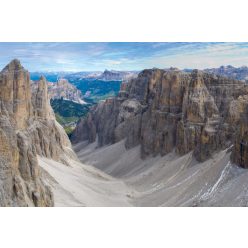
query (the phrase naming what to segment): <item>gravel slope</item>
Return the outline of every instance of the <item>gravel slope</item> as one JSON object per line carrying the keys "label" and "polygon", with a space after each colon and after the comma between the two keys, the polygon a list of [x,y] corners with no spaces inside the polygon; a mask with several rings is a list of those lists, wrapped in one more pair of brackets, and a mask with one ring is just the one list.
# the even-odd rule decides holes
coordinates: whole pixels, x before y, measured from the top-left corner
{"label": "gravel slope", "polygon": [[230,163],[230,152],[226,150],[220,152],[208,160],[202,163],[197,162],[190,153],[180,157],[173,153],[163,156],[151,157],[145,160],[140,159],[140,148],[136,147],[130,150],[126,150],[122,141],[113,145],[100,148],[97,148],[95,143],[88,145],[81,143],[74,147],[81,162],[72,161],[71,166],[69,167],[45,158],[39,158],[39,162],[41,166],[52,178],[45,180],[52,186],[55,197],[55,205],[58,206],[248,206],[248,171],[240,168]]}

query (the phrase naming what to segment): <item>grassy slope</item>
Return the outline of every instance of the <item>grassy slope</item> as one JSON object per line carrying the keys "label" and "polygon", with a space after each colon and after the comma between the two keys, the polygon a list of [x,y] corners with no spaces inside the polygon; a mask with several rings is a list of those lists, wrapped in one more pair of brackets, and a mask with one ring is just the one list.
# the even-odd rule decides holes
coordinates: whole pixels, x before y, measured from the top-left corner
{"label": "grassy slope", "polygon": [[73,130],[75,126],[75,125],[79,119],[87,114],[91,105],[92,104],[82,105],[74,102],[61,99],[52,99],[51,101],[51,105],[55,113],[56,119],[64,128],[67,134],[70,135]]}
{"label": "grassy slope", "polygon": [[119,81],[112,81],[90,80],[76,80],[70,79],[70,83],[74,84],[83,94],[90,92],[89,96],[83,99],[90,104],[82,105],[74,102],[61,99],[57,99],[51,100],[51,105],[55,113],[57,121],[63,126],[69,137],[75,127],[75,125],[79,119],[87,115],[89,109],[92,105],[97,103],[102,100],[104,100],[109,97],[116,96],[119,91],[121,82]]}
{"label": "grassy slope", "polygon": [[116,96],[118,93],[120,89],[121,81],[110,81],[94,80],[83,79],[79,80],[70,80],[70,82],[74,85],[81,91],[84,96],[86,92],[90,92],[89,96],[88,97],[84,97],[86,101],[91,101],[96,103],[100,101],[100,100],[104,100],[109,97]]}

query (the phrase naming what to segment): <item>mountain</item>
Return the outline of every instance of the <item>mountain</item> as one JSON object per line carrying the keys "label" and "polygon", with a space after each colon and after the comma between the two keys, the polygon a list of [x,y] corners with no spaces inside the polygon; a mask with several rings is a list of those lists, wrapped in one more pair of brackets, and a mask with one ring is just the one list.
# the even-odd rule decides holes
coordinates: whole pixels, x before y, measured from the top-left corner
{"label": "mountain", "polygon": [[105,70],[102,74],[97,77],[97,79],[101,80],[110,81],[116,81],[121,80],[119,81],[127,80],[133,78],[135,78],[138,74],[138,72],[124,71],[117,71],[113,70],[109,71],[110,70]]}
{"label": "mountain", "polygon": [[0,73],[0,187],[0,206],[102,206],[130,206],[123,183],[112,178],[103,172],[87,165],[80,163],[76,155],[72,149],[71,144],[64,130],[55,119],[54,113],[50,105],[47,88],[47,80],[42,76],[37,83],[37,87],[31,87],[31,82],[29,72],[23,68],[18,60],[12,60]]}
{"label": "mountain", "polygon": [[[63,127],[68,135],[71,133],[80,117],[84,116],[88,111],[91,104],[87,104],[83,99],[81,91],[77,89],[74,85],[70,84],[66,79],[59,79],[56,83],[48,82],[47,81],[48,95],[51,100],[51,105],[55,114],[56,119]],[[40,81],[32,81],[31,87],[33,91],[37,90],[38,85]]]}
{"label": "mountain", "polygon": [[82,93],[73,85],[68,82],[68,80],[64,79],[60,79],[56,82],[57,83],[49,84],[48,89],[49,94],[51,99],[58,99],[63,98],[64,100],[68,100],[73,101],[80,104],[85,104],[85,102],[83,99]]}
{"label": "mountain", "polygon": [[82,92],[85,101],[90,102],[98,102],[105,99],[109,97],[116,96],[120,89],[121,81],[127,81],[137,76],[139,72],[131,71],[116,71],[112,70],[110,71],[106,70],[103,72],[90,72],[92,73],[80,72],[76,73],[67,75],[64,77],[66,78]]}
{"label": "mountain", "polygon": [[153,69],[142,71],[137,78],[122,84],[121,89],[118,96],[102,101],[89,112],[88,116],[80,121],[72,135],[75,150],[82,162],[93,166],[124,182],[129,188],[128,196],[132,205],[139,206],[248,206],[248,200],[246,195],[248,171],[241,168],[248,168],[248,122],[247,118],[248,102],[248,87],[244,82],[195,70],[190,73],[185,73],[178,70],[166,70]]}
{"label": "mountain", "polygon": [[205,69],[204,71],[218,75],[219,75],[235,79],[240,80],[248,81],[248,67],[246,66],[238,67],[234,67],[230,65],[227,66],[222,66],[218,68]]}
{"label": "mountain", "polygon": [[[88,102],[97,102],[101,100],[104,100],[109,97],[118,95],[120,88],[121,81],[126,81],[137,76],[139,72],[133,71],[116,71],[112,70],[110,71],[106,70],[103,72],[96,71],[90,72],[73,72],[75,73],[67,72],[35,72],[31,73],[31,79],[34,81],[42,75],[46,77],[50,83],[48,88],[52,99],[58,99],[61,97],[79,103],[85,103],[84,100]],[[72,85],[75,86],[73,89]]]}
{"label": "mountain", "polygon": [[72,81],[76,80],[85,79],[96,79],[103,73],[100,71],[93,71],[89,72],[83,71],[82,72],[78,72],[70,73],[66,75],[65,74],[65,78],[69,80],[69,81],[73,80]]}
{"label": "mountain", "polygon": [[63,78],[69,80],[69,81],[73,80],[88,79],[96,79],[108,81],[118,81],[127,80],[135,77],[139,74],[138,73],[137,71],[122,71],[108,70],[103,71],[105,72],[97,71],[89,71],[69,72],[62,72],[64,71],[58,72],[31,72],[31,80],[35,81],[39,79],[42,75],[46,77],[48,81],[53,82],[57,82],[58,80]]}
{"label": "mountain", "polygon": [[[72,146],[64,130],[56,120],[49,101],[46,78],[41,77],[37,83],[37,87],[32,87],[29,73],[22,66],[18,60],[12,60],[0,73],[0,206],[248,206],[247,192],[248,160],[248,87],[245,82],[196,70],[189,73],[173,69],[162,70],[150,69],[142,71],[137,78],[122,82],[118,95],[99,102],[90,109],[87,115],[80,120],[71,137],[74,145]],[[55,99],[55,108],[64,115],[79,114],[80,110],[69,104],[64,110],[63,99]]]}
{"label": "mountain", "polygon": [[53,194],[50,187],[47,185],[42,177],[42,172],[38,162],[38,156],[43,156],[66,164],[68,158],[78,159],[72,150],[70,142],[62,127],[56,121],[48,99],[47,86],[44,76],[37,83],[37,88],[31,92],[31,86],[29,74],[22,66],[18,60],[12,60],[0,73],[0,182],[1,186],[0,195],[0,206],[54,206],[54,201]]}
{"label": "mountain", "polygon": [[87,72],[83,72],[69,73],[65,75],[65,79],[66,78],[71,81],[72,80],[74,81],[76,78],[77,80],[84,79],[91,79],[96,80],[96,79],[100,80],[109,81],[118,81],[127,80],[135,77],[139,74],[138,73],[137,71],[122,71],[110,70],[106,70],[103,72],[97,71]]}
{"label": "mountain", "polygon": [[[73,102],[81,104],[86,104],[83,98],[81,91],[79,90],[73,85],[68,82],[68,80],[64,79],[60,79],[55,83],[48,83],[48,89],[49,97],[52,99],[59,99],[63,98],[65,100],[73,101]],[[33,82],[32,85],[32,87],[36,88],[37,86],[37,82]]]}
{"label": "mountain", "polygon": [[64,78],[65,78],[66,75],[72,74],[72,72],[58,71],[38,71],[36,72],[30,72],[30,78],[32,81],[36,81],[39,80],[41,76],[44,76],[48,82],[57,82],[59,79]]}
{"label": "mountain", "polygon": [[98,147],[114,144],[124,139],[127,150],[140,144],[142,158],[159,155],[163,156],[175,150],[181,156],[191,151],[198,162],[206,160],[218,151],[234,146],[232,154],[233,160],[243,167],[248,167],[246,144],[246,133],[247,125],[246,110],[248,102],[248,87],[244,82],[210,74],[196,70],[189,74],[176,70],[165,70],[154,69],[145,70],[139,74],[138,78],[131,80],[127,83],[123,83],[118,96],[100,103],[91,110],[87,118],[80,121],[72,135],[72,141],[76,143],[82,141],[94,142],[97,140]]}

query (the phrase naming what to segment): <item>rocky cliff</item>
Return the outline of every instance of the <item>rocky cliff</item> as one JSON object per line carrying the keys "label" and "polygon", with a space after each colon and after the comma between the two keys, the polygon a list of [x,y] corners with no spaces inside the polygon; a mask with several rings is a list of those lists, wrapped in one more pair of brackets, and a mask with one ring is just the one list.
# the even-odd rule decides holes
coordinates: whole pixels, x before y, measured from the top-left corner
{"label": "rocky cliff", "polygon": [[23,68],[18,60],[13,60],[0,72],[0,186],[0,206],[53,206],[53,196],[50,188],[46,186],[41,176],[40,168],[38,164],[37,155],[44,156],[67,164],[66,157],[76,158],[70,147],[70,143],[63,129],[55,120],[53,112],[50,106],[47,94],[47,86],[45,78],[41,78],[37,84],[37,88],[31,92],[29,73]]}
{"label": "rocky cliff", "polygon": [[235,163],[240,165],[241,167],[248,168],[248,95],[244,95],[246,96],[240,96],[237,100],[233,102],[232,109],[234,120],[239,119],[236,126],[235,132],[234,149],[233,147],[232,159]]}
{"label": "rocky cliff", "polygon": [[248,86],[243,82],[218,76],[195,70],[190,73],[185,73],[175,69],[167,70],[152,69],[142,71],[137,78],[131,80],[127,83],[123,84],[118,96],[100,103],[90,112],[87,118],[80,121],[77,126],[72,136],[72,140],[74,143],[85,140],[92,142],[97,139],[98,145],[101,146],[115,143],[125,138],[125,145],[127,149],[141,144],[141,155],[143,158],[149,155],[155,156],[159,154],[164,155],[174,150],[181,155],[193,150],[195,156],[198,161],[203,161],[210,157],[216,151],[227,148],[235,143],[233,155],[235,162],[238,152],[241,137],[246,136],[247,125],[244,118],[248,95]]}
{"label": "rocky cliff", "polygon": [[[75,86],[68,82],[68,80],[64,79],[60,79],[55,83],[47,83],[48,87],[48,93],[50,98],[53,99],[59,99],[63,98],[64,100],[68,100],[76,102],[76,103],[85,104],[81,91],[76,88]],[[32,88],[36,90],[38,86],[38,81],[32,83]]]}

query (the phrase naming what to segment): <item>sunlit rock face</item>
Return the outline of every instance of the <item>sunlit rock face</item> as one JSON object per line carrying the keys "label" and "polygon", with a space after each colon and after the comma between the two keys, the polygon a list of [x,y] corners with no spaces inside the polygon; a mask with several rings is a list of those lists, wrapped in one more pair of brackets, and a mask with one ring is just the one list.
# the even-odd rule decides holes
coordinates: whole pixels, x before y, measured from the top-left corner
{"label": "sunlit rock face", "polygon": [[48,157],[58,161],[66,163],[65,154],[70,157],[76,158],[70,147],[70,143],[62,127],[56,121],[48,99],[46,82],[45,78],[41,78],[35,91],[31,92],[29,74],[22,66],[18,60],[13,60],[0,72],[0,186],[0,206],[53,206],[53,196],[50,188],[46,186],[42,179],[40,168],[38,164],[37,155]]}
{"label": "sunlit rock face", "polygon": [[23,129],[27,127],[27,122],[31,115],[32,111],[30,86],[29,73],[23,68],[18,60],[13,60],[1,71],[0,78],[0,85],[1,89],[0,94],[0,99],[3,103],[11,118],[13,122],[15,122],[17,129]]}
{"label": "sunlit rock face", "polygon": [[84,100],[83,102],[83,97],[81,91],[76,88],[75,86],[68,82],[68,80],[64,79],[59,79],[58,82],[54,83],[50,83],[48,88],[48,92],[51,99],[59,99],[61,98],[72,101],[82,104],[85,104]]}
{"label": "sunlit rock face", "polygon": [[166,70],[153,69],[142,71],[137,78],[128,81],[124,83],[118,96],[100,103],[92,109],[88,117],[80,121],[72,137],[72,141],[76,143],[80,141],[87,140],[90,142],[97,140],[99,146],[116,143],[120,140],[125,139],[126,148],[130,148],[141,144],[141,156],[144,158],[150,155],[155,156],[159,154],[164,155],[174,150],[181,155],[193,150],[195,158],[199,161],[204,161],[217,151],[229,147],[236,142],[238,136],[243,135],[244,131],[239,134],[238,128],[243,122],[242,115],[248,99],[248,88],[244,82],[239,81],[218,76],[195,70],[190,73],[185,73],[178,70]]}

